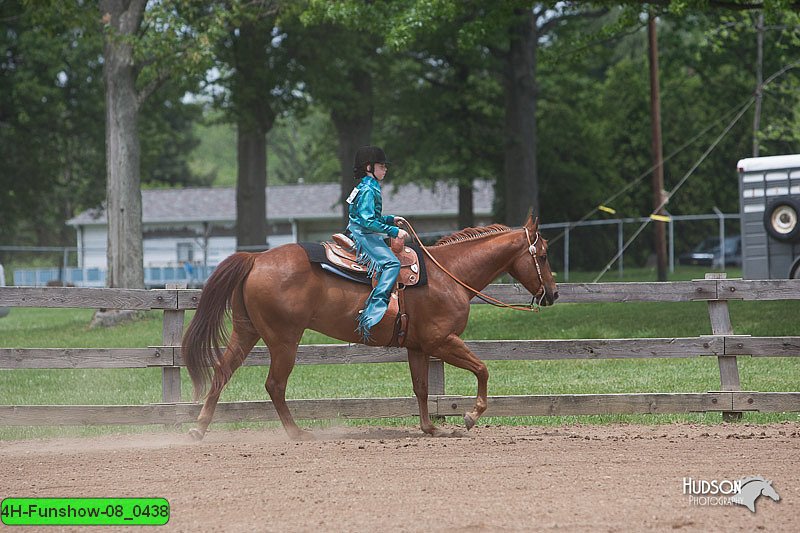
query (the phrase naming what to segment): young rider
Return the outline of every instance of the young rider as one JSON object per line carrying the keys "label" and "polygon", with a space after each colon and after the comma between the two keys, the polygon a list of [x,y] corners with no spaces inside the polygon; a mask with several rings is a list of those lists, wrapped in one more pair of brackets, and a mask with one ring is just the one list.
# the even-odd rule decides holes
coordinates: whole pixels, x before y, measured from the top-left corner
{"label": "young rider", "polygon": [[383,149],[373,146],[365,146],[358,149],[355,155],[354,178],[360,180],[347,199],[349,206],[349,220],[348,229],[356,245],[358,261],[367,267],[370,275],[378,272],[378,281],[366,301],[364,307],[357,320],[357,331],[366,342],[370,339],[370,329],[381,320],[387,309],[390,296],[400,270],[400,263],[384,240],[385,235],[394,238],[399,237],[405,240],[409,236],[407,232],[396,226],[407,223],[403,217],[390,215],[382,215],[382,199],[380,182],[382,182],[388,170],[388,162]]}

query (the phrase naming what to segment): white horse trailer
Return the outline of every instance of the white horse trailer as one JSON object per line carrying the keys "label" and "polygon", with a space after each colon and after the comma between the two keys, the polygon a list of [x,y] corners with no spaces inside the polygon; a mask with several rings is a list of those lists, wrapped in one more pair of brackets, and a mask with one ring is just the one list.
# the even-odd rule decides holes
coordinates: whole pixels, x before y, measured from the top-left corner
{"label": "white horse trailer", "polygon": [[745,279],[767,279],[800,278],[800,154],[742,159],[738,162],[743,261],[743,275]]}

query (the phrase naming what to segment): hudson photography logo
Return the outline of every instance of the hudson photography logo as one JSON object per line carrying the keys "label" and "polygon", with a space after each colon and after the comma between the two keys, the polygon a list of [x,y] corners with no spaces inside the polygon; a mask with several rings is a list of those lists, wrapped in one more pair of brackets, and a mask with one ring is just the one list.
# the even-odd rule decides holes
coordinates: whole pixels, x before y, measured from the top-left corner
{"label": "hudson photography logo", "polygon": [[779,501],[780,497],[770,481],[760,476],[751,476],[737,480],[721,479],[698,479],[684,477],[682,482],[683,494],[688,496],[690,504],[701,506],[722,506],[741,505],[747,507],[751,512],[755,512],[755,502],[762,495],[770,498],[775,501]]}

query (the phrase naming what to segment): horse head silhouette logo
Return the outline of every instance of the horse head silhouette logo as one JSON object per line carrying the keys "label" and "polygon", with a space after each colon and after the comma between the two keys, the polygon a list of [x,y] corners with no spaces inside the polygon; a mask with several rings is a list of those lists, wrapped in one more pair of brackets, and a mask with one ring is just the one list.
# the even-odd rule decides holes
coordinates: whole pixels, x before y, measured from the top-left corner
{"label": "horse head silhouette logo", "polygon": [[731,497],[731,502],[737,504],[745,506],[752,512],[755,512],[755,502],[758,497],[762,495],[766,496],[775,501],[779,501],[780,497],[772,485],[772,481],[766,480],[760,476],[753,476],[739,480],[741,488],[738,494]]}

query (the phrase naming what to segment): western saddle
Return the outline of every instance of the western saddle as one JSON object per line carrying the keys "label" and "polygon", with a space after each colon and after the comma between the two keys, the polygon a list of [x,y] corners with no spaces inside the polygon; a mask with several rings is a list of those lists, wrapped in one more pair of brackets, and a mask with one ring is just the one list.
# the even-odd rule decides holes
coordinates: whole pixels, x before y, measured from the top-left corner
{"label": "western saddle", "polygon": [[[388,324],[392,324],[392,332],[391,339],[386,346],[404,346],[407,331],[408,319],[404,304],[404,288],[418,284],[420,277],[420,260],[416,251],[405,245],[402,239],[392,238],[390,242],[390,247],[401,264],[400,272],[396,284],[389,301],[389,306],[382,320],[374,328],[376,338],[382,337],[381,332]],[[367,268],[358,262],[355,246],[353,240],[341,233],[332,235],[332,241],[327,241],[322,243],[327,258],[330,263],[342,269],[362,274],[367,274]],[[373,288],[377,282],[377,272],[372,279]]]}
{"label": "western saddle", "polygon": [[[367,268],[358,263],[355,248],[355,243],[348,237],[340,232],[331,236],[333,241],[322,242],[328,260],[333,264],[346,270],[363,274],[367,273]],[[401,268],[396,282],[403,287],[414,286],[419,282],[420,265],[417,253],[411,248],[405,245],[402,239],[391,238],[390,247],[400,262]],[[377,278],[373,277],[373,287]]]}

